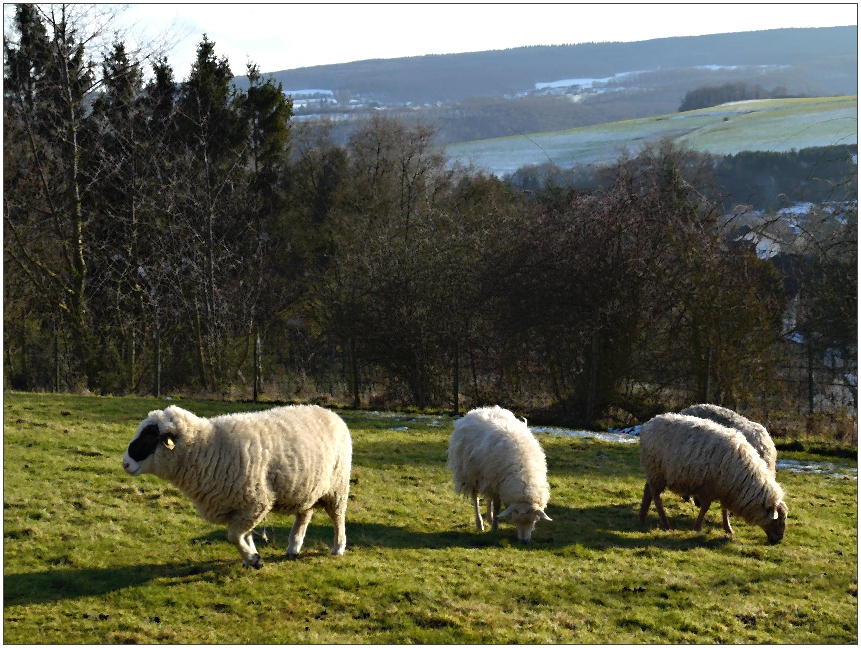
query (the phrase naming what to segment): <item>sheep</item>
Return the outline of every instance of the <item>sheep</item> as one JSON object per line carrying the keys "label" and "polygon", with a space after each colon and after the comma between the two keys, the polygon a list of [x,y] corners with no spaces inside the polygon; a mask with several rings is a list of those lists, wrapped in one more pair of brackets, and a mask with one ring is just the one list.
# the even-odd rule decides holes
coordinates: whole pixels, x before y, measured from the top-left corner
{"label": "sheep", "polygon": [[140,423],[123,459],[123,469],[131,475],[153,474],[172,483],[193,502],[199,514],[210,523],[227,525],[229,541],[236,547],[244,560],[243,565],[259,569],[264,565],[252,538],[252,530],[271,511],[295,515],[295,522],[290,533],[286,556],[293,559],[299,555],[314,508],[324,508],[332,520],[334,527],[333,555],[343,555],[346,547],[345,516],[349,493],[352,450],[350,433],[344,421],[334,413],[316,406],[287,406],[256,412],[227,414],[207,419],[172,405],[163,410],[154,410]]}
{"label": "sheep", "polygon": [[[477,530],[484,531],[484,525],[479,506],[479,494],[487,497],[487,517],[493,531],[497,531],[499,519],[510,515],[516,526],[519,540],[527,544],[538,519],[552,520],[544,511],[549,499],[549,487],[546,476],[546,459],[539,443],[528,429],[525,420],[520,421],[508,410],[495,406],[473,409],[455,423],[448,450],[448,467],[451,471],[456,492],[472,497]],[[501,511],[503,502],[507,507]]]}
{"label": "sheep", "polygon": [[777,452],[774,444],[766,428],[760,424],[748,419],[732,410],[711,404],[698,404],[682,410],[679,414],[712,420],[724,426],[735,429],[742,433],[762,459],[766,461],[772,476],[775,476]]}
{"label": "sheep", "polygon": [[[788,508],[785,503],[783,490],[770,473],[766,463],[738,431],[706,419],[678,414],[661,414],[643,425],[640,440],[640,460],[646,479],[639,517],[644,524],[653,498],[661,526],[665,530],[670,529],[660,494],[666,488],[684,497],[695,496],[703,503],[693,528],[697,533],[701,530],[704,517],[712,501],[720,500],[722,505],[749,523],[763,528],[770,543],[776,543],[783,539]],[[727,532],[732,534],[732,529],[725,526]]]}
{"label": "sheep", "polygon": [[[726,427],[735,429],[742,433],[754,449],[767,464],[772,477],[776,476],[776,464],[777,452],[774,444],[766,428],[760,424],[750,420],[732,410],[711,404],[698,404],[682,410],[680,414],[712,420]],[[731,532],[728,510],[722,506],[722,516],[724,528]],[[701,504],[695,497],[694,502],[698,508]]]}

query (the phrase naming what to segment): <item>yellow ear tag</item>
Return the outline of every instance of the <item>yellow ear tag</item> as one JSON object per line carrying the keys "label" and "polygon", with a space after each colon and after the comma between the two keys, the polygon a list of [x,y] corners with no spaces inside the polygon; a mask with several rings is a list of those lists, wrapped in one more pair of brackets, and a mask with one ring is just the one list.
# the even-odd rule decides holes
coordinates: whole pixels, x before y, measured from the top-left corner
{"label": "yellow ear tag", "polygon": [[164,443],[165,447],[170,450],[173,450],[175,446],[174,441],[170,438],[168,437]]}

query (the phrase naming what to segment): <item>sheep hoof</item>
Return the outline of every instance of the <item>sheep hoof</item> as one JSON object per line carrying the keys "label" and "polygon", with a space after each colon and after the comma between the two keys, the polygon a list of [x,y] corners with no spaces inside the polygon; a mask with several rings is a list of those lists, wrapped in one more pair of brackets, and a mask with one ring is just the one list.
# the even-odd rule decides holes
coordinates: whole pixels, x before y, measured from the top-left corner
{"label": "sheep hoof", "polygon": [[263,567],[263,562],[259,554],[255,554],[251,562],[245,561],[242,562],[243,567],[252,567],[255,569],[259,569]]}
{"label": "sheep hoof", "polygon": [[344,555],[345,551],[345,547],[333,547],[331,554],[334,556],[340,556]]}
{"label": "sheep hoof", "polygon": [[297,559],[299,554],[297,553],[289,552],[289,550],[286,554],[286,558],[289,560],[293,560]]}

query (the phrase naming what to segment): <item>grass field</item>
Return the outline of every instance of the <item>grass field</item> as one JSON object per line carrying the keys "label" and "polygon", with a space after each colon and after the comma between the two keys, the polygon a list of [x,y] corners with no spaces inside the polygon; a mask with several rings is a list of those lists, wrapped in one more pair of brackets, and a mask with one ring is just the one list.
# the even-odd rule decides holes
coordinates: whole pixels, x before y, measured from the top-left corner
{"label": "grass field", "polygon": [[[266,524],[268,546],[256,539],[266,564],[258,571],[244,568],[224,529],[204,522],[175,487],[150,475],[132,479],[119,464],[138,421],[166,402],[153,399],[5,393],[4,402],[4,643],[679,643],[857,643],[857,479],[777,470],[790,510],[784,542],[770,547],[762,531],[736,519],[734,538],[721,530],[719,506],[713,505],[702,534],[693,534],[694,506],[670,494],[664,497],[673,532],[658,531],[654,509],[644,527],[636,519],[642,488],[637,446],[546,434],[538,435],[548,457],[552,522],[539,522],[530,545],[519,545],[513,525],[502,523],[497,533],[475,531],[469,503],[455,497],[444,461],[452,420],[447,417],[341,412],[353,434],[354,454],[346,556],[331,557],[332,526],[324,512],[316,513],[299,560],[283,559],[292,518],[271,515]],[[251,408],[248,404],[178,401],[200,416]],[[821,456],[781,452],[779,457],[815,462]],[[856,460],[828,459],[843,469],[857,468]]]}
{"label": "grass field", "polygon": [[473,162],[478,167],[496,174],[510,173],[527,164],[541,164],[551,161],[564,169],[577,164],[590,165],[613,162],[625,148],[635,155],[643,145],[668,137],[683,143],[695,150],[717,154],[735,154],[743,150],[780,152],[817,146],[857,143],[857,96],[799,99],[773,99],[741,102],[681,113],[598,125],[574,129],[452,144],[445,148],[449,156],[464,163]]}

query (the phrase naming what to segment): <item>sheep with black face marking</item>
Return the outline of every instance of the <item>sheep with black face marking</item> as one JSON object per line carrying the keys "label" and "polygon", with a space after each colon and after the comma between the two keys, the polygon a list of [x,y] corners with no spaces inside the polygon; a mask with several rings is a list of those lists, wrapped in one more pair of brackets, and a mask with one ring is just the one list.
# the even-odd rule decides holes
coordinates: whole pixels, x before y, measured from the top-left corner
{"label": "sheep with black face marking", "polygon": [[[772,439],[764,426],[745,417],[732,410],[711,404],[698,404],[682,410],[680,414],[702,418],[714,421],[726,427],[735,429],[742,433],[757,453],[767,464],[773,478],[776,474],[776,467],[777,451]],[[722,507],[722,518],[724,527],[728,532],[732,532],[727,508]],[[695,498],[695,505],[699,507],[701,503]]]}
{"label": "sheep with black face marking", "polygon": [[640,521],[645,523],[650,503],[654,500],[662,529],[670,529],[660,495],[666,488],[685,498],[693,496],[702,501],[700,513],[694,525],[694,531],[700,531],[706,511],[714,500],[749,523],[763,528],[770,543],[777,543],[783,538],[788,509],[784,501],[784,493],[766,464],[740,432],[703,418],[674,414],[662,414],[643,425],[640,437],[640,458],[646,481],[640,512]]}
{"label": "sheep with black face marking", "polygon": [[499,518],[511,516],[517,528],[519,541],[528,542],[538,519],[551,520],[544,511],[549,499],[549,486],[546,476],[546,460],[541,446],[529,430],[525,421],[518,420],[510,411],[495,406],[473,409],[455,423],[448,450],[448,467],[452,472],[454,485],[457,492],[471,497],[474,505],[476,526],[479,531],[485,530],[479,506],[479,494],[487,497],[487,516],[493,530],[497,531]]}
{"label": "sheep with black face marking", "polygon": [[252,531],[270,511],[296,515],[287,549],[287,557],[299,555],[314,508],[324,508],[333,522],[335,534],[332,555],[343,555],[346,546],[345,515],[348,500],[352,450],[350,433],[342,419],[332,412],[316,406],[288,406],[257,412],[227,414],[207,419],[172,405],[163,410],[154,410],[140,423],[123,459],[123,468],[129,475],[153,474],[172,483],[192,501],[202,517],[211,523],[228,525],[228,538],[238,549],[246,565],[260,568],[263,562],[253,543]]}

